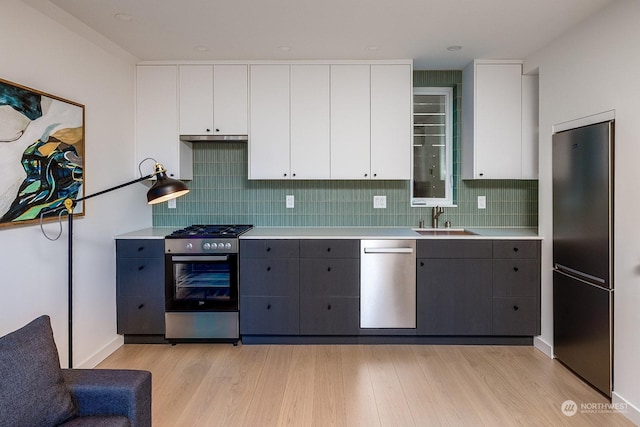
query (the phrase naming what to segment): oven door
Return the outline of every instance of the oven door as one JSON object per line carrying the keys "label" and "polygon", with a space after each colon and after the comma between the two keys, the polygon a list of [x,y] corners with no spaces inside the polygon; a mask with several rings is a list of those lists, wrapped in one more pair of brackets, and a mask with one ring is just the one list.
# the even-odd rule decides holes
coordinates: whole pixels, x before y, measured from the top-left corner
{"label": "oven door", "polygon": [[238,311],[238,265],[237,254],[205,255],[185,255],[167,254],[165,260],[166,272],[165,301],[166,311]]}

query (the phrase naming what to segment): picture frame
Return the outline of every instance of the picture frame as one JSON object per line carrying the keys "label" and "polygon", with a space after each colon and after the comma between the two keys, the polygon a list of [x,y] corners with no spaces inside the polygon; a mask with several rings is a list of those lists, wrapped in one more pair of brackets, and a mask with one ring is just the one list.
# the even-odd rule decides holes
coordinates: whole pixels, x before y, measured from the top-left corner
{"label": "picture frame", "polygon": [[[63,208],[65,199],[75,200],[84,197],[85,105],[5,80],[0,78],[0,228],[55,220],[67,211]],[[84,216],[84,204],[80,202],[74,211],[74,216]]]}

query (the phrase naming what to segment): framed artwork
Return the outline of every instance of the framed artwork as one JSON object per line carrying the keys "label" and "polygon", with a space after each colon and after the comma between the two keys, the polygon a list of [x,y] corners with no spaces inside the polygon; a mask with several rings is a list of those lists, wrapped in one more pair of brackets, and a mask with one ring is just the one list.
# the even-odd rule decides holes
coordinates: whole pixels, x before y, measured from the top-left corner
{"label": "framed artwork", "polygon": [[[4,80],[0,78],[0,227],[27,224],[40,221],[41,214],[44,219],[57,219],[65,200],[81,198],[84,193],[84,105],[67,100]],[[79,203],[73,215],[84,215],[83,203]]]}

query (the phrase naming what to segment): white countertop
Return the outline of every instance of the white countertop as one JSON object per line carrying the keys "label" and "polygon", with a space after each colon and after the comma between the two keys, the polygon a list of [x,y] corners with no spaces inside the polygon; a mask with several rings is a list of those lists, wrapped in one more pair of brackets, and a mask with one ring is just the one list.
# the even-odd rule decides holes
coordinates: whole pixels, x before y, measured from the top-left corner
{"label": "white countertop", "polygon": [[241,239],[367,239],[469,239],[528,239],[537,240],[542,238],[537,235],[537,228],[470,228],[464,229],[475,234],[465,234],[461,235],[451,234],[422,235],[408,227],[373,227],[369,228],[363,227],[329,227],[325,228],[303,227],[256,227],[241,236]]}
{"label": "white countertop", "polygon": [[[473,227],[464,229],[474,234],[465,234],[461,235],[453,234],[422,235],[408,227],[265,227],[256,227],[239,237],[243,239],[504,239],[539,240],[543,238],[537,235],[537,228],[485,228]],[[162,239],[175,230],[184,227],[151,227],[115,236],[115,239]],[[438,230],[447,231],[443,228]]]}

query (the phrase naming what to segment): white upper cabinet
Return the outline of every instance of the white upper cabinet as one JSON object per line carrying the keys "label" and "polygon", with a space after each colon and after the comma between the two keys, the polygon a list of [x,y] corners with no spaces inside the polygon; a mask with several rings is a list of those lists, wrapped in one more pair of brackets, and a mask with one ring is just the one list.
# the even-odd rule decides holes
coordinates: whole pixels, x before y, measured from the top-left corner
{"label": "white upper cabinet", "polygon": [[289,179],[290,175],[290,88],[289,65],[262,64],[250,66],[250,121],[249,144],[249,179]]}
{"label": "white upper cabinet", "polygon": [[411,134],[412,120],[411,116],[412,92],[411,67],[407,65],[388,64],[390,65],[371,65],[371,179],[394,179],[409,180],[411,176]]}
{"label": "white upper cabinet", "polygon": [[[136,82],[136,174],[138,164],[146,158],[152,158],[164,165],[169,176],[180,179],[189,180],[193,178],[193,164],[191,144],[179,140],[178,131],[178,95],[177,91],[178,77],[177,65],[162,65],[160,66],[138,66],[136,70],[137,75]],[[143,173],[151,173],[153,169],[153,163],[143,165]]]}
{"label": "white upper cabinet", "polygon": [[[537,163],[533,167],[531,157],[534,150],[529,145],[534,143],[537,145],[537,138],[529,137],[531,122],[537,120],[537,110],[530,105],[531,98],[526,96],[527,103],[523,103],[523,88],[522,61],[475,60],[463,70],[463,114],[462,175],[463,179],[531,179],[534,172],[537,176]],[[528,114],[527,126],[523,127],[523,111]],[[529,117],[536,112],[536,119]],[[530,91],[532,86],[526,86]]]}
{"label": "white upper cabinet", "polygon": [[330,164],[330,73],[329,65],[291,65],[290,74],[290,119],[290,175],[292,179],[329,179],[331,175]]}
{"label": "white upper cabinet", "polygon": [[246,135],[248,128],[248,65],[215,64],[217,65],[179,65],[179,111],[180,135]]}
{"label": "white upper cabinet", "polygon": [[331,65],[331,116],[331,179],[370,179],[371,169],[370,159],[371,153],[370,65],[356,65]]}

